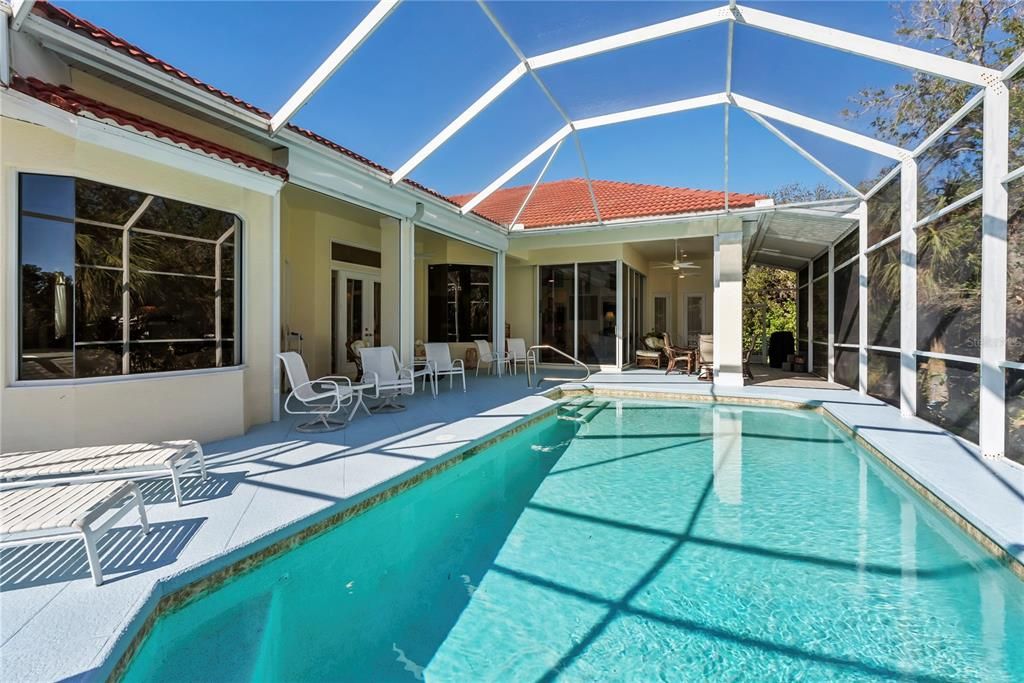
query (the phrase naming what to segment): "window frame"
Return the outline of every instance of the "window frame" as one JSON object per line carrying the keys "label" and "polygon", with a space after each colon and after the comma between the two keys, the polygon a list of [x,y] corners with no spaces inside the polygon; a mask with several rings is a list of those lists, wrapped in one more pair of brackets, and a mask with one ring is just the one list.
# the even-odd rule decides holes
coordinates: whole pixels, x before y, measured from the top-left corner
{"label": "window frame", "polygon": [[[248,213],[239,207],[227,205],[204,198],[198,204],[195,197],[186,197],[180,193],[162,188],[155,189],[145,183],[124,184],[119,180],[85,171],[69,173],[65,170],[32,166],[16,165],[9,167],[2,194],[6,201],[5,217],[8,227],[2,241],[5,252],[12,255],[3,276],[7,294],[3,300],[7,311],[1,322],[5,327],[4,338],[9,350],[3,360],[7,369],[5,387],[14,389],[104,384],[243,372],[248,369],[249,340],[245,330],[245,295],[249,287],[249,274],[244,265],[247,261],[249,250],[248,240],[241,236],[249,221]],[[20,185],[22,175],[40,175],[88,181],[134,191],[233,215],[238,219],[237,272],[235,276],[237,305],[236,335],[242,335],[238,342],[239,363],[227,366],[135,373],[93,377],[42,379],[22,379],[20,375],[21,339],[21,214]]]}

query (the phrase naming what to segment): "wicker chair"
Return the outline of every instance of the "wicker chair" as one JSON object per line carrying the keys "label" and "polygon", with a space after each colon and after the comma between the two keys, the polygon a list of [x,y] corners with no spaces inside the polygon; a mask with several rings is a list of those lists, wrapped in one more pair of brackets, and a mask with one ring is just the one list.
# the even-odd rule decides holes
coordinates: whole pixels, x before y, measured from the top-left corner
{"label": "wicker chair", "polygon": [[664,345],[663,350],[668,360],[668,366],[665,374],[669,374],[674,371],[682,373],[684,370],[677,366],[685,365],[685,373],[690,375],[693,370],[693,355],[690,351],[672,345],[669,335],[666,332],[663,337],[664,341]]}

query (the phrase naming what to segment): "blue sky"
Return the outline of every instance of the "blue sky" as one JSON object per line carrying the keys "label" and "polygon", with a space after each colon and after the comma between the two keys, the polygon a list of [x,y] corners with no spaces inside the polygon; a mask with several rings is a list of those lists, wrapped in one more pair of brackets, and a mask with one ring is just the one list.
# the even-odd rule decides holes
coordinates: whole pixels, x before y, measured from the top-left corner
{"label": "blue sky", "polygon": [[[391,168],[397,167],[509,69],[516,58],[475,3],[412,1],[404,3],[296,117],[295,121]],[[368,11],[369,2],[56,2],[123,37],[189,73],[273,112]],[[539,71],[540,76],[572,118],[722,91],[725,77],[726,29],[721,25]],[[736,31],[733,83],[736,92],[824,120],[867,132],[866,121],[846,121],[839,115],[859,88],[884,86],[909,77],[902,69],[739,26]],[[723,188],[723,109],[715,108],[583,132],[581,140],[592,177],[716,189]],[[519,83],[411,175],[444,193],[472,192],[483,187],[563,124],[531,78]],[[522,49],[530,55],[722,4],[705,2],[494,2],[490,6]],[[811,185],[830,180],[739,110],[730,113],[730,190],[764,192],[793,181]],[[893,39],[892,7],[884,2],[764,2],[752,6],[884,39]],[[797,130],[785,130],[854,184],[877,173],[887,161]],[[582,175],[576,145],[565,143],[549,171],[548,180]],[[512,184],[532,182],[543,161],[538,161]]]}

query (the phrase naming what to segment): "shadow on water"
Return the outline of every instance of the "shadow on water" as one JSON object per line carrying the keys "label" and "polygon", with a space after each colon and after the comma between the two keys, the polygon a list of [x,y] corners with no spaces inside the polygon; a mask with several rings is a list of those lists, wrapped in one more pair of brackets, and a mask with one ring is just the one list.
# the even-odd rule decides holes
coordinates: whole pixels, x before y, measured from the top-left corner
{"label": "shadow on water", "polygon": [[144,645],[124,680],[188,680],[192,675],[209,680],[378,680],[413,680],[412,671],[422,671],[448,637],[533,496],[581,429],[580,422],[556,420],[525,431],[356,517],[165,618]]}

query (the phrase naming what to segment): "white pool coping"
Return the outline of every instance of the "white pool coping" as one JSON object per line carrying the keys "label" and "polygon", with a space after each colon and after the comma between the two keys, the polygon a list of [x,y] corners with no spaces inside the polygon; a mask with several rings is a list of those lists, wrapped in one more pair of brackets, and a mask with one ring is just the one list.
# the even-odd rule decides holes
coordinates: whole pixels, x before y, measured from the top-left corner
{"label": "white pool coping", "polygon": [[[502,431],[554,407],[553,400],[526,386],[523,375],[503,378],[469,378],[469,392],[442,390],[439,399],[417,394],[403,413],[357,418],[347,429],[322,436],[294,433],[294,420],[262,425],[240,438],[205,445],[213,478],[198,493],[210,494],[177,508],[164,482],[153,482],[147,490],[153,531],[145,543],[131,532],[103,557],[108,583],[98,588],[91,584],[79,546],[63,547],[42,570],[5,562],[0,600],[0,670],[7,681],[105,680],[135,633],[161,597],[210,572],[210,561],[219,567],[241,559],[253,551],[411,477]],[[920,419],[900,417],[898,409],[850,390],[752,386],[727,390],[656,372],[598,373],[587,384],[599,392],[613,390],[656,395],[753,399],[811,403],[824,408],[1018,559],[1024,560],[1024,468],[1009,461],[981,458],[976,448]]]}

